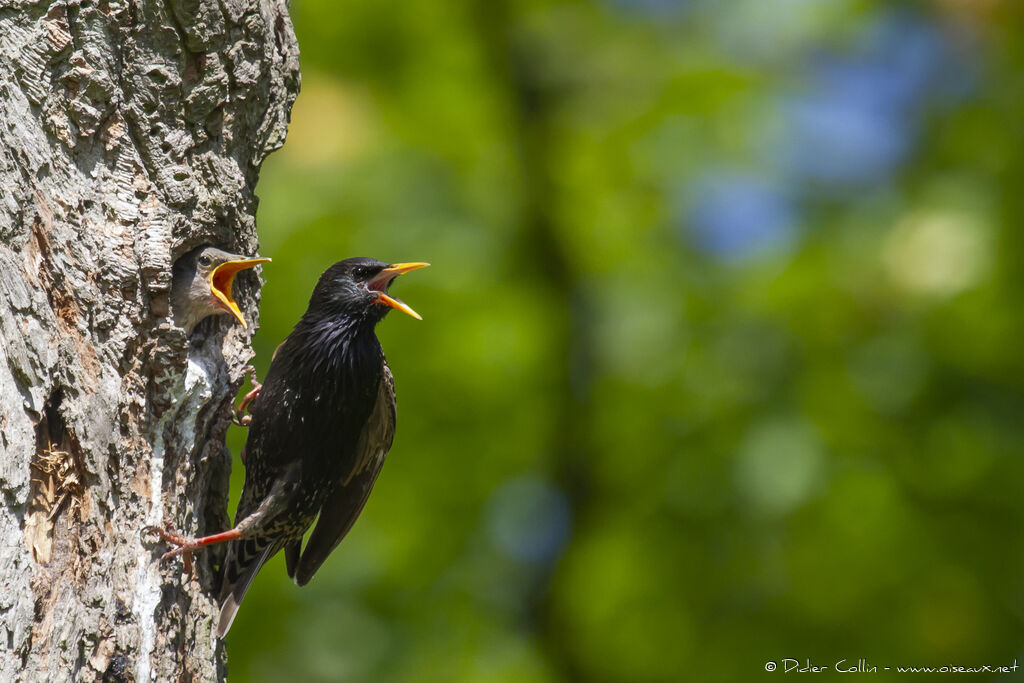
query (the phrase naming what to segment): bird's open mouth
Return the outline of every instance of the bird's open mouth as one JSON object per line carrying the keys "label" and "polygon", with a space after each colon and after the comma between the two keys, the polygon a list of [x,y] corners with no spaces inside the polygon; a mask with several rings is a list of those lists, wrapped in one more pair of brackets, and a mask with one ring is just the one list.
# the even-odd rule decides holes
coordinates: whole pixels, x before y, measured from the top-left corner
{"label": "bird's open mouth", "polygon": [[225,309],[229,312],[242,324],[243,328],[247,327],[245,320],[239,308],[232,295],[233,280],[238,273],[261,263],[270,262],[271,258],[248,258],[227,261],[216,267],[209,276],[211,291]]}
{"label": "bird's open mouth", "polygon": [[419,262],[412,262],[408,263],[399,263],[390,265],[382,270],[373,278],[367,282],[367,288],[377,293],[377,302],[405,313],[421,321],[421,316],[405,303],[388,295],[387,290],[393,280],[398,276],[408,272],[429,266],[429,263]]}

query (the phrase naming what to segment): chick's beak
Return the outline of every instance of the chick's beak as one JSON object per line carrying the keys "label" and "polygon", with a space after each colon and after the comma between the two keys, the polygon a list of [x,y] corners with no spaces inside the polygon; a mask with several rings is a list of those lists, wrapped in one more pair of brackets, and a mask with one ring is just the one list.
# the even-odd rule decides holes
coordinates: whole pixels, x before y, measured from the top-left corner
{"label": "chick's beak", "polygon": [[232,289],[234,278],[239,272],[253,267],[261,263],[270,262],[271,258],[240,258],[227,261],[218,265],[210,274],[209,279],[211,292],[220,302],[241,324],[243,328],[247,328],[246,322],[239,308],[232,295]]}
{"label": "chick's beak", "polygon": [[411,262],[407,263],[399,263],[390,265],[379,272],[368,284],[369,288],[377,292],[377,302],[400,311],[417,319],[422,320],[421,316],[405,303],[388,295],[385,291],[393,279],[399,275],[429,266],[429,263],[419,262]]}

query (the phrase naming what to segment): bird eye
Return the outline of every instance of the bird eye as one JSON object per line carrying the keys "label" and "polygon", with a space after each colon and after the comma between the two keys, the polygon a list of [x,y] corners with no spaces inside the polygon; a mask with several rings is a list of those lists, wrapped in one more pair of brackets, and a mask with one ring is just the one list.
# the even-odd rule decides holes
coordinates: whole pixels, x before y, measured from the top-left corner
{"label": "bird eye", "polygon": [[199,265],[203,267],[209,267],[213,262],[211,257],[207,255],[202,255],[198,260]]}
{"label": "bird eye", "polygon": [[369,272],[367,268],[363,266],[359,266],[354,269],[354,275],[359,278],[365,278]]}

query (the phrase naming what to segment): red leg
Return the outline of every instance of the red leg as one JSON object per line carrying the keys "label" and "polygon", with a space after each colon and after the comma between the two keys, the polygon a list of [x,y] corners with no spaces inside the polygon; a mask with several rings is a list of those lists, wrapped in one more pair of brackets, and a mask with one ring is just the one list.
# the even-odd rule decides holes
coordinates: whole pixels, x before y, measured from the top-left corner
{"label": "red leg", "polygon": [[184,554],[186,563],[190,565],[190,553],[195,550],[206,546],[239,539],[242,533],[236,529],[198,538],[190,538],[177,533],[168,528],[163,529],[148,525],[144,530],[158,535],[165,542],[178,547],[164,554],[160,559],[163,561],[180,554]]}
{"label": "red leg", "polygon": [[257,397],[262,388],[262,384],[257,381],[255,369],[251,365],[246,367],[244,371],[248,374],[253,389],[245,395],[237,408],[233,417],[233,422],[240,426],[248,426],[251,421],[251,416],[245,414],[249,403]]}

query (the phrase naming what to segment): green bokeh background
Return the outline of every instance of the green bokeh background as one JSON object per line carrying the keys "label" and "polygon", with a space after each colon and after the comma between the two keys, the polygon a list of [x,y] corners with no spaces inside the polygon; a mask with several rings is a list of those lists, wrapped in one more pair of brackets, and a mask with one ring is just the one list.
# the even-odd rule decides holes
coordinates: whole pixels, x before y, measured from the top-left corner
{"label": "green bokeh background", "polygon": [[[980,0],[885,3],[862,0],[754,0],[454,1],[293,0],[292,13],[302,53],[303,83],[286,145],[265,162],[258,190],[261,254],[268,255],[255,360],[260,373],[303,310],[316,277],[335,260],[355,255],[434,264],[399,281],[392,291],[424,315],[423,323],[394,313],[377,330],[397,379],[398,431],[391,454],[362,518],[309,586],[300,590],[288,581],[280,555],[259,575],[227,640],[231,681],[742,681],[765,675],[764,663],[790,657],[832,667],[842,657],[878,665],[1003,665],[1024,658],[1024,467],[1022,193],[1024,182],[1024,14],[1016,1]],[[233,427],[228,443],[237,455],[245,434]],[[880,671],[875,680],[915,680]],[[235,500],[243,471],[235,458]]]}

